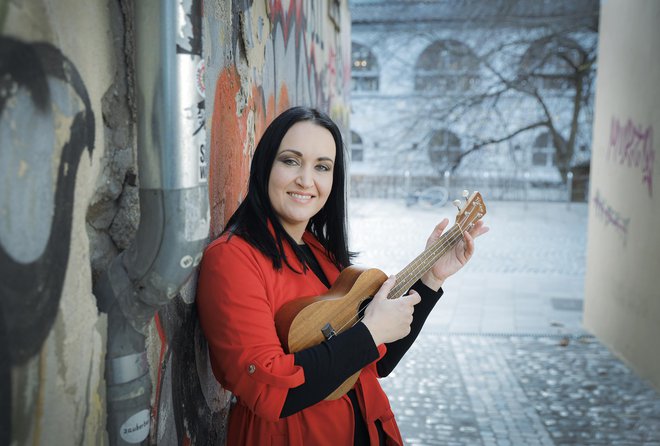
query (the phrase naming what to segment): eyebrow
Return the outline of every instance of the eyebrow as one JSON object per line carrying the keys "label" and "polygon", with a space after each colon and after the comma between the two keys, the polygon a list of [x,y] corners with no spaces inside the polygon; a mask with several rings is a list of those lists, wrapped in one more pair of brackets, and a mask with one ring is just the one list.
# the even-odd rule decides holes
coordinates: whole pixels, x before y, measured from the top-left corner
{"label": "eyebrow", "polygon": [[[303,156],[302,152],[297,151],[292,149],[286,149],[281,151],[279,155],[280,155],[286,152],[290,152],[297,156],[302,158]],[[329,161],[333,163],[335,163],[333,159],[329,157],[320,157],[316,160],[319,161]]]}

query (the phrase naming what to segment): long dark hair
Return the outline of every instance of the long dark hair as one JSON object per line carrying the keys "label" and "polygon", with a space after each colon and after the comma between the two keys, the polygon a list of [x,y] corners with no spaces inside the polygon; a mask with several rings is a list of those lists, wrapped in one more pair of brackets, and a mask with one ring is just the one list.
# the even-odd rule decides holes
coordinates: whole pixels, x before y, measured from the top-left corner
{"label": "long dark hair", "polygon": [[[276,215],[269,200],[268,187],[271,170],[278,150],[282,140],[289,129],[298,122],[309,121],[326,129],[331,133],[335,143],[336,151],[333,173],[333,182],[331,191],[324,207],[310,219],[307,229],[319,240],[336,266],[341,269],[349,265],[354,254],[348,250],[346,223],[346,199],[344,149],[341,133],[335,123],[324,113],[310,107],[292,107],[275,118],[265,131],[257,146],[251,163],[248,192],[244,200],[229,220],[224,232],[240,236],[271,259],[275,269],[281,270],[283,262],[295,272],[285,255],[283,243],[288,243],[306,270],[307,264],[304,254],[298,245],[285,230]],[[268,227],[268,223],[272,224],[274,231],[274,237]]]}

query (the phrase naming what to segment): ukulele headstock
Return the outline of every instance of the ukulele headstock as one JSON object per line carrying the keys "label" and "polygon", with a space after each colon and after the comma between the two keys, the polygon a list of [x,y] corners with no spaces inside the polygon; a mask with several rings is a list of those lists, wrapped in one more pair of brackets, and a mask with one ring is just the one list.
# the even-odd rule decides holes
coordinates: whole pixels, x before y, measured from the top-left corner
{"label": "ukulele headstock", "polygon": [[464,191],[463,195],[466,199],[465,205],[461,206],[460,200],[456,200],[453,202],[457,207],[459,211],[456,217],[456,224],[464,231],[470,229],[472,225],[486,214],[486,208],[481,194],[477,191],[473,192],[470,196],[468,191]]}

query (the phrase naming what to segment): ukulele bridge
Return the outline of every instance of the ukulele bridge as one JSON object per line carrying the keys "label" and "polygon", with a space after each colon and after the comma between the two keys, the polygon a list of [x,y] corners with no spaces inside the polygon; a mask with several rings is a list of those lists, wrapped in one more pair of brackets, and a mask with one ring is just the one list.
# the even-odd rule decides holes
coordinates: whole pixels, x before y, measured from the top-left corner
{"label": "ukulele bridge", "polygon": [[328,340],[337,334],[332,326],[329,322],[325,324],[325,325],[321,330],[322,333],[326,340]]}

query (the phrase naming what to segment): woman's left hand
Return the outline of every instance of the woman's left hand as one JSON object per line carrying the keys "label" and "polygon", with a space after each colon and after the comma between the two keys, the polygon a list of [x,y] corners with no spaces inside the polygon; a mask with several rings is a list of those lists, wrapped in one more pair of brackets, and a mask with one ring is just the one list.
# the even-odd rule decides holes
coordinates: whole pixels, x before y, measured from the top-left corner
{"label": "woman's left hand", "polygon": [[[474,239],[487,232],[490,229],[484,225],[483,221],[479,220],[472,227],[469,231],[465,231],[463,239],[437,261],[429,271],[422,276],[422,282],[427,286],[435,290],[439,289],[447,278],[455,273],[463,267],[469,260],[473,254],[475,248]],[[429,238],[426,245],[427,248],[439,239],[450,221],[445,218],[436,227]]]}

